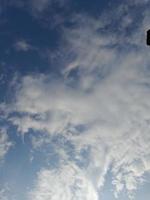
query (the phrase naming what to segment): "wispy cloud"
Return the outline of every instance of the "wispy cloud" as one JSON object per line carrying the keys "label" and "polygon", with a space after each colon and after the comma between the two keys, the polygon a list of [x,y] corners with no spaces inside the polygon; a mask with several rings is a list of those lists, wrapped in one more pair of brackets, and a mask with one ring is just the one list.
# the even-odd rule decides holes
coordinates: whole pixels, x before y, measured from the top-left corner
{"label": "wispy cloud", "polygon": [[[73,55],[71,61],[65,60],[65,68],[61,70],[62,75],[61,79],[55,79],[49,75],[40,74],[23,77],[21,83],[16,92],[15,101],[10,106],[11,113],[18,112],[8,117],[12,124],[17,126],[19,131],[23,134],[27,133],[31,128],[35,131],[44,131],[51,137],[61,135],[71,144],[74,146],[74,153],[77,160],[81,160],[81,152],[88,149],[88,165],[83,169],[75,160],[69,160],[67,156],[61,153],[62,145],[60,148],[60,160],[63,160],[58,170],[43,169],[39,173],[38,180],[31,194],[31,199],[43,200],[48,198],[55,199],[75,200],[86,199],[98,199],[98,192],[102,187],[105,182],[105,175],[110,170],[113,176],[114,194],[117,197],[121,191],[126,190],[130,198],[133,192],[137,189],[138,184],[143,183],[143,175],[150,170],[150,138],[149,134],[150,128],[149,124],[150,118],[150,92],[150,72],[148,67],[150,62],[150,52],[148,48],[145,44],[145,33],[148,23],[149,15],[145,7],[142,19],[136,19],[135,15],[126,15],[129,8],[122,5],[116,9],[115,16],[110,12],[98,19],[89,17],[79,16],[74,19],[77,25],[73,28],[68,30],[64,30],[64,39],[67,45],[67,51],[69,55]],[[133,26],[128,37],[126,34],[130,26]],[[119,26],[115,26],[115,22],[125,25]],[[135,20],[139,21],[140,25],[136,25]]]}
{"label": "wispy cloud", "polygon": [[29,50],[33,49],[32,45],[30,44],[25,40],[20,40],[16,41],[16,43],[14,44],[14,48],[18,51],[22,51],[27,52]]}
{"label": "wispy cloud", "polygon": [[29,3],[30,1],[30,5],[32,9],[32,10],[36,15],[41,13],[45,11],[46,10],[50,9],[53,4],[57,5],[62,6],[65,4],[66,0],[30,0]]}
{"label": "wispy cloud", "polygon": [[50,0],[32,0],[31,3],[32,8],[36,11],[38,12],[42,12],[43,11],[47,8],[50,3],[51,5],[52,0],[48,1]]}
{"label": "wispy cloud", "polygon": [[3,189],[0,189],[0,199],[3,200],[8,200],[7,195],[7,191],[4,187]]}
{"label": "wispy cloud", "polygon": [[0,160],[1,162],[4,158],[6,154],[12,145],[12,142],[10,141],[9,140],[7,133],[5,129],[1,128],[0,131]]}
{"label": "wispy cloud", "polygon": [[82,171],[77,166],[71,165],[67,166],[67,165],[62,167],[60,171],[58,170],[50,170],[44,169],[39,172],[38,177],[38,181],[35,186],[35,189],[32,191],[30,195],[30,199],[40,200],[47,199],[55,200],[57,199],[68,200],[73,199],[77,200],[81,200],[85,199],[88,200],[94,199],[92,200],[98,200],[98,196],[94,189],[92,184],[91,183]]}

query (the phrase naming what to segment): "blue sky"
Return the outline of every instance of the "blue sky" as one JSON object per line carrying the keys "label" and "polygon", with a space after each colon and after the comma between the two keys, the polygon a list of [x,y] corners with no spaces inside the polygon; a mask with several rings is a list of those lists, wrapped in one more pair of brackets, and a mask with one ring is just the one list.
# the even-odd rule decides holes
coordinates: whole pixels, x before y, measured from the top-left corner
{"label": "blue sky", "polygon": [[0,200],[103,200],[150,200],[150,194],[150,123],[150,50],[146,43],[146,32],[150,27],[149,0],[141,0],[107,1],[95,0],[91,1],[75,0],[2,0],[0,4],[0,107]]}

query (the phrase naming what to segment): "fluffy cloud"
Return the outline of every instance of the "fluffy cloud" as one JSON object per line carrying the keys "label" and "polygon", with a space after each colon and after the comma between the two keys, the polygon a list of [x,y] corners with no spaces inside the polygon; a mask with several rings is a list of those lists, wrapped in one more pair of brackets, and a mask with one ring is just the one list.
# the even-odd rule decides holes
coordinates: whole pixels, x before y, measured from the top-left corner
{"label": "fluffy cloud", "polygon": [[[127,16],[124,7],[120,6],[117,11],[118,15],[112,16],[112,13],[103,16],[98,20],[88,18],[78,17],[74,20],[81,21],[72,30],[64,30],[66,36],[67,48],[68,55],[72,55],[73,59],[65,62],[65,68],[61,70],[62,75],[61,79],[55,79],[47,75],[41,75],[27,76],[23,77],[20,86],[17,88],[15,100],[10,106],[9,110],[16,111],[13,115],[9,116],[9,121],[18,127],[18,131],[24,134],[30,130],[46,132],[51,137],[61,135],[74,147],[75,158],[81,160],[81,153],[84,149],[88,155],[88,159],[87,166],[83,169],[74,160],[70,161],[67,156],[60,153],[60,159],[68,163],[67,166],[62,162],[61,166],[55,171],[44,169],[39,173],[38,180],[34,190],[31,193],[31,199],[43,200],[48,199],[76,199],[97,199],[97,191],[102,187],[105,182],[105,176],[109,169],[113,175],[114,195],[117,197],[120,192],[124,189],[128,192],[130,197],[139,184],[143,182],[143,174],[150,171],[150,138],[149,134],[150,128],[150,105],[149,101],[150,97],[150,72],[148,67],[150,62],[149,49],[145,45],[145,32],[149,16],[146,11],[140,26],[136,26],[131,28],[130,39],[126,35],[129,27],[135,23],[135,16]],[[125,23],[125,26],[116,26],[116,30],[110,25],[115,22]],[[76,193],[73,192],[76,186]]]}
{"label": "fluffy cloud", "polygon": [[58,200],[60,199],[65,200],[71,200],[69,199],[76,200],[81,200],[86,199],[84,200],[89,200],[93,199],[94,200],[98,200],[98,197],[96,192],[93,186],[80,169],[73,165],[66,165],[61,168],[61,170],[57,169],[58,170],[50,170],[44,169],[39,172],[38,176],[38,180],[36,184],[35,189],[31,192],[30,197],[30,199],[39,200],[47,200],[45,199]]}

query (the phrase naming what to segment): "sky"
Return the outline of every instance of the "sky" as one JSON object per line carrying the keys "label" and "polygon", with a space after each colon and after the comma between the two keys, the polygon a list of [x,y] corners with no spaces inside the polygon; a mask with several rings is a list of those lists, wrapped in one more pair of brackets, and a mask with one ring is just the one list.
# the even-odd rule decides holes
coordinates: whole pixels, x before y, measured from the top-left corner
{"label": "sky", "polygon": [[150,27],[150,0],[115,0],[92,0],[0,0],[0,200],[126,200],[150,200],[150,194],[150,70],[150,47],[146,45],[146,32]]}

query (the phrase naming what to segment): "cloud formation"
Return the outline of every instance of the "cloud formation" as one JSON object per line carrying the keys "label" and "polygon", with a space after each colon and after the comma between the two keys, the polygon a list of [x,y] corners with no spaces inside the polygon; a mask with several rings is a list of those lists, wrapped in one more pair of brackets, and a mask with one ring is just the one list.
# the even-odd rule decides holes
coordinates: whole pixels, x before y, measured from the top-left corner
{"label": "cloud formation", "polygon": [[48,0],[32,0],[31,2],[32,8],[38,12],[41,12],[45,10],[51,2],[51,0],[50,1]]}
{"label": "cloud formation", "polygon": [[35,188],[31,193],[30,195],[30,199],[41,200],[45,199],[58,200],[56,199],[68,200],[72,199],[73,200],[82,200],[84,199],[89,200],[93,199],[94,200],[98,200],[98,197],[96,192],[91,183],[86,177],[81,170],[74,165],[71,165],[67,166],[67,165],[62,167],[60,171],[58,170],[50,170],[44,169],[39,172],[38,177],[38,181]]}
{"label": "cloud formation", "polygon": [[66,0],[30,0],[29,3],[30,1],[30,5],[34,13],[37,14],[43,13],[46,9],[47,11],[49,7],[49,10],[52,6],[57,4],[57,5],[61,6],[65,4],[66,2]]}
{"label": "cloud formation", "polygon": [[6,193],[6,191],[3,187],[3,189],[0,189],[0,199],[3,200],[8,200]]}
{"label": "cloud formation", "polygon": [[[105,183],[105,176],[110,170],[113,177],[112,183],[114,187],[114,194],[116,198],[125,188],[130,198],[132,193],[136,190],[138,185],[144,181],[143,176],[145,173],[150,171],[150,138],[149,134],[150,128],[150,105],[149,101],[150,97],[150,73],[149,69],[150,57],[150,51],[145,45],[145,31],[148,24],[149,15],[145,7],[143,18],[139,20],[140,25],[136,26],[136,14],[130,15],[126,14],[129,8],[122,4],[118,8],[115,16],[110,12],[98,19],[80,16],[75,17],[76,25],[73,29],[64,29],[64,39],[66,43],[68,55],[73,55],[71,60],[65,60],[65,66],[61,71],[62,77],[56,80],[48,75],[39,74],[37,75],[29,75],[22,78],[20,86],[16,90],[15,101],[9,106],[10,114],[9,119],[18,129],[23,135],[31,130],[36,131],[46,132],[51,138],[55,136],[61,136],[74,147],[75,160],[70,160],[68,154],[62,145],[59,149],[60,151],[59,159],[62,161],[58,169],[54,170],[46,169],[41,170],[38,175],[38,179],[34,189],[30,194],[31,199],[41,200],[52,199],[79,200],[83,199],[87,200],[91,199],[98,200],[98,192]],[[84,150],[87,155],[87,165],[82,168],[76,160],[80,161],[82,158],[81,154]],[[133,26],[127,38],[126,34],[131,26]],[[112,26],[116,22],[121,25],[116,26]]]}
{"label": "cloud formation", "polygon": [[27,52],[27,51],[32,49],[33,48],[27,41],[23,40],[19,40],[15,43],[14,48],[18,51],[22,51]]}
{"label": "cloud formation", "polygon": [[9,141],[8,136],[6,132],[6,130],[1,128],[0,131],[0,160],[1,162],[4,158],[6,154],[12,145],[12,143],[13,142]]}

